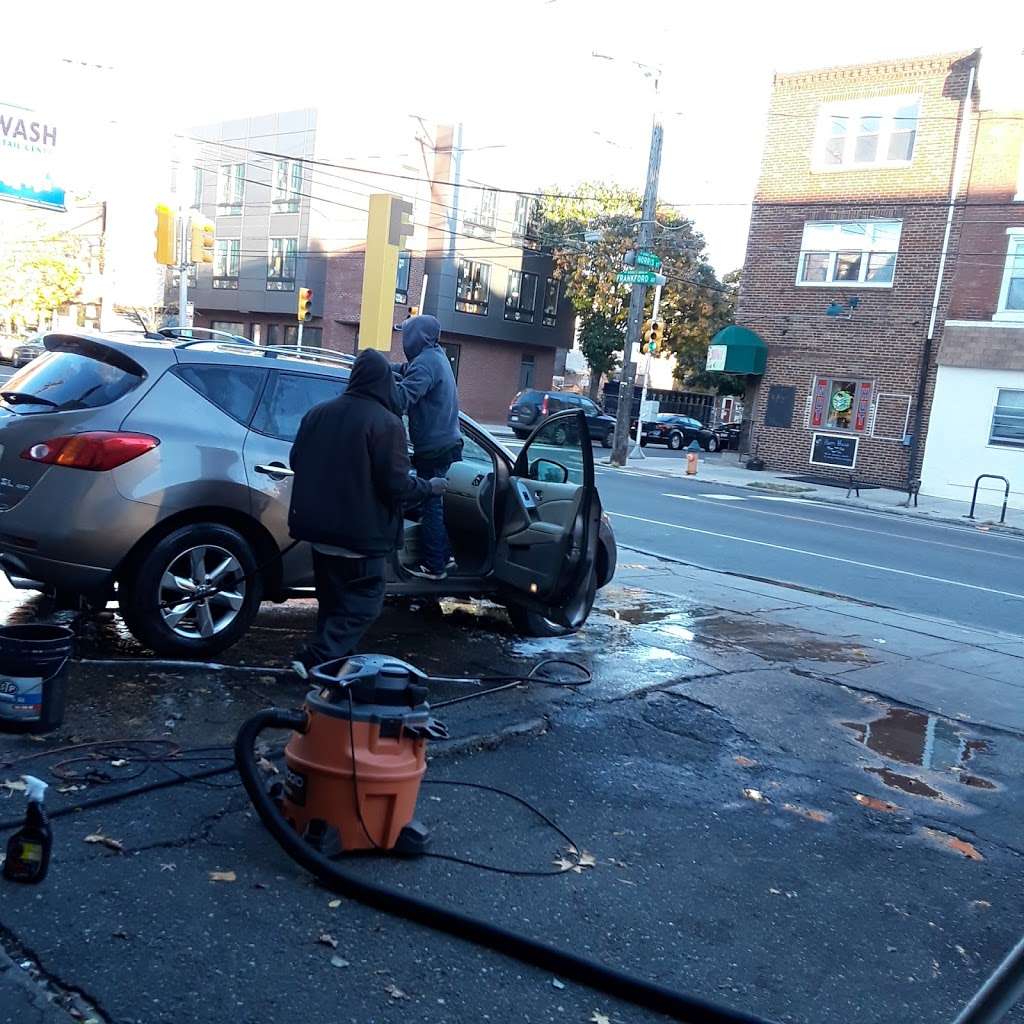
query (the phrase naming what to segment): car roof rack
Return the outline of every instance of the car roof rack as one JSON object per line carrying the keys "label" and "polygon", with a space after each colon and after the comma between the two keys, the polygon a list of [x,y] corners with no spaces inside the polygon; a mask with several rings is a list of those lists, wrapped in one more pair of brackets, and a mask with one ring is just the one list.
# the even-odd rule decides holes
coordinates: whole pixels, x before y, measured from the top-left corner
{"label": "car roof rack", "polygon": [[[256,347],[256,343],[251,340],[241,336],[208,328],[200,328],[166,327],[160,329],[158,333],[164,337],[177,342],[177,347],[187,347],[195,344],[217,342],[242,346],[249,346]],[[204,337],[196,337],[194,332],[201,332]]]}
{"label": "car roof rack", "polygon": [[276,345],[265,347],[264,351],[296,356],[308,355],[315,358],[341,363],[349,366],[355,362],[356,356],[326,348],[303,345]]}

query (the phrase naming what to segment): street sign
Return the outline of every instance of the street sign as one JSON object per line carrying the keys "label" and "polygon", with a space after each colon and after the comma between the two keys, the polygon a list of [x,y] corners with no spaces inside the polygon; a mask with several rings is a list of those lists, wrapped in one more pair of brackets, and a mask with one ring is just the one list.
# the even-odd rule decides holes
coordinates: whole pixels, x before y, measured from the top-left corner
{"label": "street sign", "polygon": [[664,276],[649,270],[634,270],[620,272],[617,276],[617,282],[624,284],[653,286],[666,283]]}
{"label": "street sign", "polygon": [[661,259],[653,253],[642,251],[637,251],[635,262],[637,266],[653,270],[660,270],[662,263]]}

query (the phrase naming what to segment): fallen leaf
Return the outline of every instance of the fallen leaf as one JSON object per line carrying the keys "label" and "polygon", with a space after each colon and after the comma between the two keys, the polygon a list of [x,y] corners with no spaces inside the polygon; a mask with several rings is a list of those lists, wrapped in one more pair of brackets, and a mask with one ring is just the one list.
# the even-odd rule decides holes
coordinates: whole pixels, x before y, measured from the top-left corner
{"label": "fallen leaf", "polygon": [[334,937],[327,933],[323,933],[318,936],[317,941],[318,943],[326,945],[334,949],[338,948],[338,942]]}
{"label": "fallen leaf", "polygon": [[334,909],[340,906],[342,901],[339,899],[335,899],[328,902],[328,907]]}
{"label": "fallen leaf", "polygon": [[559,868],[561,872],[575,871],[580,874],[581,871],[575,863],[563,857],[553,860],[553,864]]}
{"label": "fallen leaf", "polygon": [[589,1024],[611,1024],[610,1017],[607,1015],[595,1010],[589,1020]]}
{"label": "fallen leaf", "polygon": [[580,867],[585,868],[591,868],[596,866],[596,858],[591,854],[585,851],[579,853],[577,860]]}
{"label": "fallen leaf", "polygon": [[988,901],[982,900],[974,900],[971,905],[980,909],[990,909],[992,904]]}
{"label": "fallen leaf", "polygon": [[734,763],[743,768],[751,768],[756,766],[758,762],[752,759],[742,755],[734,756]]}
{"label": "fallen leaf", "polygon": [[24,792],[27,788],[25,782],[19,779],[17,780],[5,780],[3,784],[10,792]]}
{"label": "fallen leaf", "polygon": [[767,797],[759,790],[752,788],[744,788],[743,793],[744,797],[755,802],[768,802]]}
{"label": "fallen leaf", "polygon": [[127,759],[115,759],[110,762],[111,766],[119,768],[125,766],[129,763]]}
{"label": "fallen leaf", "polygon": [[209,880],[215,882],[235,882],[237,878],[235,871],[211,871],[209,874]]}
{"label": "fallen leaf", "polygon": [[783,809],[788,812],[795,814],[817,823],[827,823],[831,816],[826,812],[788,803],[783,803]]}
{"label": "fallen leaf", "polygon": [[556,978],[552,980],[552,986],[559,990],[564,990],[566,987],[564,983]]}
{"label": "fallen leaf", "polygon": [[277,767],[265,757],[260,757],[257,762],[258,767],[266,774],[271,775],[280,773]]}
{"label": "fallen leaf", "polygon": [[854,797],[855,801],[861,805],[870,809],[887,813],[893,813],[899,810],[898,806],[889,802],[857,793]]}
{"label": "fallen leaf", "polygon": [[339,956],[335,955],[330,958],[330,963],[333,967],[340,968],[346,968],[350,966],[350,962]]}
{"label": "fallen leaf", "polygon": [[933,842],[972,861],[981,861],[985,859],[983,855],[972,843],[941,831],[924,827],[921,832]]}
{"label": "fallen leaf", "polygon": [[390,983],[385,987],[385,991],[391,999],[395,1000],[410,999],[409,995],[392,983]]}
{"label": "fallen leaf", "polygon": [[120,841],[104,835],[100,833],[95,833],[86,836],[84,840],[86,843],[102,845],[116,852],[123,852],[124,848],[123,843]]}

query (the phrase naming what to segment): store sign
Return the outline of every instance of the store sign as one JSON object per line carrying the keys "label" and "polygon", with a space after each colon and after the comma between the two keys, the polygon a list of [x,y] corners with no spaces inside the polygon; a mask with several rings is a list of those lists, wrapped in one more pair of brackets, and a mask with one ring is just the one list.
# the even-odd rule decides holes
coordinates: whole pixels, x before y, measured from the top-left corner
{"label": "store sign", "polygon": [[813,437],[811,454],[809,460],[810,464],[815,465],[853,469],[856,463],[859,438],[850,436],[815,433]]}
{"label": "store sign", "polygon": [[866,427],[871,407],[873,387],[871,383],[863,382],[858,384],[854,429],[859,432],[863,432]]}
{"label": "store sign", "polygon": [[728,346],[724,345],[710,345],[707,352],[706,371],[713,372],[724,372],[728,350]]}
{"label": "store sign", "polygon": [[827,410],[829,383],[829,378],[820,377],[815,380],[813,394],[810,424],[813,428],[821,427],[824,423]]}
{"label": "store sign", "polygon": [[61,135],[56,124],[28,109],[0,104],[0,199],[19,202],[51,209],[64,210],[65,190],[58,182],[57,168]]}

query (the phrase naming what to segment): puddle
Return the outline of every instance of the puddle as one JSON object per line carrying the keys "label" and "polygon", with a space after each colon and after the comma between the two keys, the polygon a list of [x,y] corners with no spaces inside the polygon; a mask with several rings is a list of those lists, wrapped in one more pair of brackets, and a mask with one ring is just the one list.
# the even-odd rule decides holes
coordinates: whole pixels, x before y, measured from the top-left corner
{"label": "puddle", "polygon": [[818,634],[779,624],[766,625],[762,620],[749,616],[724,615],[719,612],[702,619],[699,624],[699,637],[702,641],[742,648],[767,660],[791,662],[800,660],[849,663],[856,661],[871,662],[870,655],[852,643],[825,639]]}
{"label": "puddle", "polygon": [[[949,773],[957,783],[973,788],[992,790],[998,788],[996,783],[973,772],[965,772],[964,768],[980,754],[991,753],[988,741],[966,736],[958,726],[946,719],[905,708],[889,708],[883,716],[869,722],[842,722],[843,726],[852,732],[856,740],[877,754],[894,761],[936,772]],[[886,785],[914,795],[941,799],[941,793],[919,779],[884,768],[870,768],[866,770],[880,777]]]}

